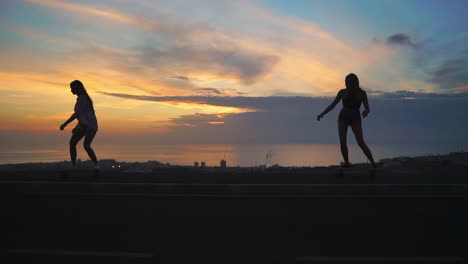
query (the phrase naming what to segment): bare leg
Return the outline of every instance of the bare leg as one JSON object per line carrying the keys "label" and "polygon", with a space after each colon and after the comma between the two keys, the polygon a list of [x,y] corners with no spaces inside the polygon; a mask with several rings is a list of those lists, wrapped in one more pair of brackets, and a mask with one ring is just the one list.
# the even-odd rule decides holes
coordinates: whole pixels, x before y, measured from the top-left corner
{"label": "bare leg", "polygon": [[338,129],[339,135],[341,152],[346,166],[347,165],[349,164],[348,152],[347,143],[347,134],[348,126],[345,122],[341,121],[338,121]]}
{"label": "bare leg", "polygon": [[371,151],[366,144],[364,140],[363,135],[362,127],[361,123],[356,123],[351,125],[352,130],[355,136],[357,142],[360,147],[363,151],[366,156],[371,163],[374,168],[376,166]]}
{"label": "bare leg", "polygon": [[97,164],[97,158],[95,154],[95,153],[91,147],[92,140],[93,140],[96,133],[95,131],[93,132],[87,132],[85,136],[84,143],[83,145],[88,155],[94,163],[95,164]]}
{"label": "bare leg", "polygon": [[76,166],[77,151],[76,148],[77,143],[82,139],[84,135],[82,132],[78,131],[75,133],[73,133],[71,138],[69,142],[70,153],[71,161],[74,167],[75,166]]}

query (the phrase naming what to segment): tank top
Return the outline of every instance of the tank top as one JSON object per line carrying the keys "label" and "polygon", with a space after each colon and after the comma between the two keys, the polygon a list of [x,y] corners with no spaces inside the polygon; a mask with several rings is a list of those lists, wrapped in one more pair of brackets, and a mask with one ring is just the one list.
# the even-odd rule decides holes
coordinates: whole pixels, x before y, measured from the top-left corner
{"label": "tank top", "polygon": [[355,109],[359,109],[361,105],[362,101],[361,99],[357,98],[357,96],[352,96],[348,91],[346,95],[342,98],[342,101],[343,107],[348,108]]}
{"label": "tank top", "polygon": [[97,119],[93,110],[91,107],[89,100],[86,95],[79,95],[77,99],[77,101],[75,105],[74,111],[78,120],[78,125],[76,126],[85,126],[89,129],[96,130],[96,132],[98,128]]}

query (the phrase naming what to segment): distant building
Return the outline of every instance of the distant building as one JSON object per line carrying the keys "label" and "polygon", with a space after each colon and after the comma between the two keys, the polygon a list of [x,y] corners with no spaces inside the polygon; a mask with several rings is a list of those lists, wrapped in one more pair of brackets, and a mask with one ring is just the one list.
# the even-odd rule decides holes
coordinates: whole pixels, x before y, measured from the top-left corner
{"label": "distant building", "polygon": [[198,162],[194,162],[194,167],[197,168],[199,167],[199,163]]}
{"label": "distant building", "polygon": [[205,161],[201,162],[201,167],[204,168],[206,167],[206,163],[204,162]]}
{"label": "distant building", "polygon": [[220,165],[221,168],[226,168],[227,166],[227,162],[225,160],[221,160]]}

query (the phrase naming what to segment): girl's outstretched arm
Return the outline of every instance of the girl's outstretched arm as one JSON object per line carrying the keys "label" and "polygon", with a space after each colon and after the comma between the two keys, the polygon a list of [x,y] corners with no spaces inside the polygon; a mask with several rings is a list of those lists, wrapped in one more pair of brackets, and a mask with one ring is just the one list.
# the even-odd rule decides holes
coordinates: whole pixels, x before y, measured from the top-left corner
{"label": "girl's outstretched arm", "polygon": [[336,97],[332,103],[320,114],[317,117],[317,119],[319,122],[322,117],[329,112],[338,104],[341,99],[342,95],[342,90],[340,90],[336,96]]}
{"label": "girl's outstretched arm", "polygon": [[65,127],[71,122],[76,119],[76,115],[74,112],[67,121],[66,121],[60,126],[60,130],[64,130]]}

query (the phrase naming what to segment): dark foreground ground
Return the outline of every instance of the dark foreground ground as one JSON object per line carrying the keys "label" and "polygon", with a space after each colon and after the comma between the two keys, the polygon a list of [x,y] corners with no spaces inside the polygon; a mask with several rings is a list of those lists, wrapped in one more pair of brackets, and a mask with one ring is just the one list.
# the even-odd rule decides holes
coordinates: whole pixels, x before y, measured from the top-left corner
{"label": "dark foreground ground", "polygon": [[291,170],[281,169],[260,172],[212,171],[204,173],[192,170],[156,170],[152,173],[125,173],[113,170],[103,170],[97,179],[89,170],[72,174],[65,179],[60,171],[48,170],[16,170],[2,171],[0,175],[2,263],[273,263],[465,263],[468,257],[468,181],[463,163],[456,166],[434,163],[432,167],[380,169],[374,179],[370,179],[367,171],[345,173],[344,178],[336,178],[336,168]]}

